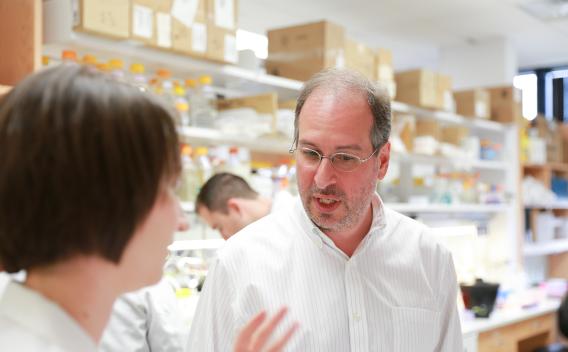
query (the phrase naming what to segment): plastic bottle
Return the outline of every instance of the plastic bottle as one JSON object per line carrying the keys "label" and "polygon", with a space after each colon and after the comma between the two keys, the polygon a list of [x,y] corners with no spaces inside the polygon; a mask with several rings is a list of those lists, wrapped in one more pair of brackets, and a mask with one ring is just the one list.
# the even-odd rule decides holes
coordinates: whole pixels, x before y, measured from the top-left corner
{"label": "plastic bottle", "polygon": [[152,81],[152,88],[153,92],[164,99],[170,106],[175,107],[175,96],[173,92],[174,85],[171,79],[171,72],[166,69],[157,69],[155,78]]}
{"label": "plastic bottle", "polygon": [[210,161],[208,155],[208,148],[204,147],[197,147],[195,153],[196,162],[199,176],[199,184],[202,185],[213,175],[213,169]]}
{"label": "plastic bottle", "polygon": [[124,64],[122,60],[118,59],[111,59],[110,61],[109,59],[110,72],[111,74],[116,80],[124,82],[126,81],[126,75],[124,71]]}
{"label": "plastic bottle", "polygon": [[178,125],[182,127],[186,127],[190,126],[191,118],[189,112],[189,105],[188,101],[186,97],[186,91],[184,87],[179,84],[174,84],[175,106],[177,113],[178,111],[178,116],[179,120],[177,121]]}
{"label": "plastic bottle", "polygon": [[77,53],[73,50],[63,50],[61,54],[61,61],[64,63],[76,63],[77,61]]}
{"label": "plastic bottle", "polygon": [[97,65],[97,59],[94,55],[88,54],[87,54],[83,56],[82,61],[83,64],[86,65],[94,67],[98,66]]}
{"label": "plastic bottle", "polygon": [[192,159],[192,148],[187,144],[183,144],[181,148],[182,174],[181,172],[180,183],[177,194],[180,200],[184,202],[195,202],[200,185],[200,181],[198,169]]}
{"label": "plastic bottle", "polygon": [[130,67],[130,74],[128,82],[142,91],[148,91],[149,86],[148,85],[148,80],[145,74],[145,68],[143,64],[139,63],[133,63]]}
{"label": "plastic bottle", "polygon": [[188,115],[190,119],[190,123],[191,127],[196,125],[194,120],[192,111],[191,102],[192,97],[195,93],[197,85],[197,81],[193,78],[189,78],[185,80],[185,84],[186,98],[188,102],[189,106],[189,107]]}
{"label": "plastic bottle", "polygon": [[214,128],[217,111],[214,105],[215,104],[216,96],[212,86],[212,80],[211,76],[206,75],[199,77],[199,85],[190,99],[191,112],[192,118],[197,127]]}
{"label": "plastic bottle", "polygon": [[48,68],[56,66],[60,64],[61,62],[55,58],[51,57],[47,55],[42,55],[42,67],[44,68]]}

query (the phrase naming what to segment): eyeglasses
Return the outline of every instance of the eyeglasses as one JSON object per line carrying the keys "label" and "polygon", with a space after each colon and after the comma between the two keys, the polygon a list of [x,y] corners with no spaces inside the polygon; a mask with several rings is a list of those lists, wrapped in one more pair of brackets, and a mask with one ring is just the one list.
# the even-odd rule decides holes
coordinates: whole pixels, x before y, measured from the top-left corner
{"label": "eyeglasses", "polygon": [[326,156],[315,150],[306,147],[302,147],[297,149],[290,149],[289,153],[295,153],[299,163],[312,167],[316,167],[321,163],[322,159],[327,158],[331,163],[331,164],[336,170],[346,172],[352,172],[361,164],[368,161],[379,149],[375,149],[368,157],[362,159],[357,156],[347,153],[339,152]]}

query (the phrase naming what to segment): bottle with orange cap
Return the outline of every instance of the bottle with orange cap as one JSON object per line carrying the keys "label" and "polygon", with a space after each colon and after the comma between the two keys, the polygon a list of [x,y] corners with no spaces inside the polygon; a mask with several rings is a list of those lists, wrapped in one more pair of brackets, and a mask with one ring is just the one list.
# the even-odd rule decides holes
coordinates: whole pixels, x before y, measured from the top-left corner
{"label": "bottle with orange cap", "polygon": [[194,93],[190,98],[190,102],[192,119],[196,126],[210,128],[214,128],[217,115],[216,102],[216,95],[212,85],[212,78],[208,75],[199,76],[199,84]]}
{"label": "bottle with orange cap", "polygon": [[76,51],[72,50],[63,50],[61,54],[61,59],[63,63],[76,63],[78,62],[77,55]]}
{"label": "bottle with orange cap", "polygon": [[161,68],[155,71],[155,75],[151,81],[151,89],[153,93],[161,97],[169,106],[175,107],[174,81],[172,80],[172,76],[171,71]]}
{"label": "bottle with orange cap", "polygon": [[182,172],[181,172],[179,185],[177,190],[177,194],[180,200],[184,202],[194,202],[197,196],[198,190],[201,185],[198,170],[192,158],[193,150],[190,145],[184,143],[181,146],[181,150]]}

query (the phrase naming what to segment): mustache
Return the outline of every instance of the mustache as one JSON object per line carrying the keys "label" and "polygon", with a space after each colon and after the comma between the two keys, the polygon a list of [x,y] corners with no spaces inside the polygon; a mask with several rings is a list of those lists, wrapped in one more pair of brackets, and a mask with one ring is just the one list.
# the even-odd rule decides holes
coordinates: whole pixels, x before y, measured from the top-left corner
{"label": "mustache", "polygon": [[344,197],[345,193],[339,189],[334,185],[332,185],[323,189],[316,187],[311,187],[310,191],[312,195],[316,194],[324,196],[333,196]]}

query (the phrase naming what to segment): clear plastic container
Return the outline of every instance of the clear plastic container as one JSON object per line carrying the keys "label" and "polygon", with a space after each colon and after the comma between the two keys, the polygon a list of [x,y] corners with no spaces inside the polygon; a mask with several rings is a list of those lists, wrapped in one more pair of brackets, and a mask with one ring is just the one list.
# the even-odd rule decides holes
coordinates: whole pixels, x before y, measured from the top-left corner
{"label": "clear plastic container", "polygon": [[63,50],[61,54],[61,61],[64,63],[77,63],[77,53],[73,50]]}
{"label": "clear plastic container", "polygon": [[217,110],[215,106],[216,96],[212,86],[212,78],[207,75],[199,77],[199,84],[190,98],[191,113],[192,119],[194,122],[195,126],[209,128],[214,128],[217,115]]}
{"label": "clear plastic container", "polygon": [[190,126],[191,122],[191,119],[189,111],[189,103],[186,96],[186,91],[184,87],[179,84],[175,84],[173,89],[175,97],[174,99],[174,103],[176,110],[178,113],[178,118],[177,125],[184,127]]}
{"label": "clear plastic container", "polygon": [[200,175],[197,167],[192,159],[192,147],[186,144],[183,144],[181,150],[182,171],[180,179],[180,183],[177,192],[179,199],[184,202],[195,202],[200,185]]}
{"label": "clear plastic container", "polygon": [[213,175],[213,168],[210,161],[208,154],[209,152],[207,147],[197,147],[195,153],[195,161],[197,165],[199,178],[199,184],[202,185]]}
{"label": "clear plastic container", "polygon": [[124,70],[124,64],[122,60],[120,59],[110,59],[108,63],[110,67],[110,73],[112,77],[119,81],[124,82],[126,81],[126,74]]}

